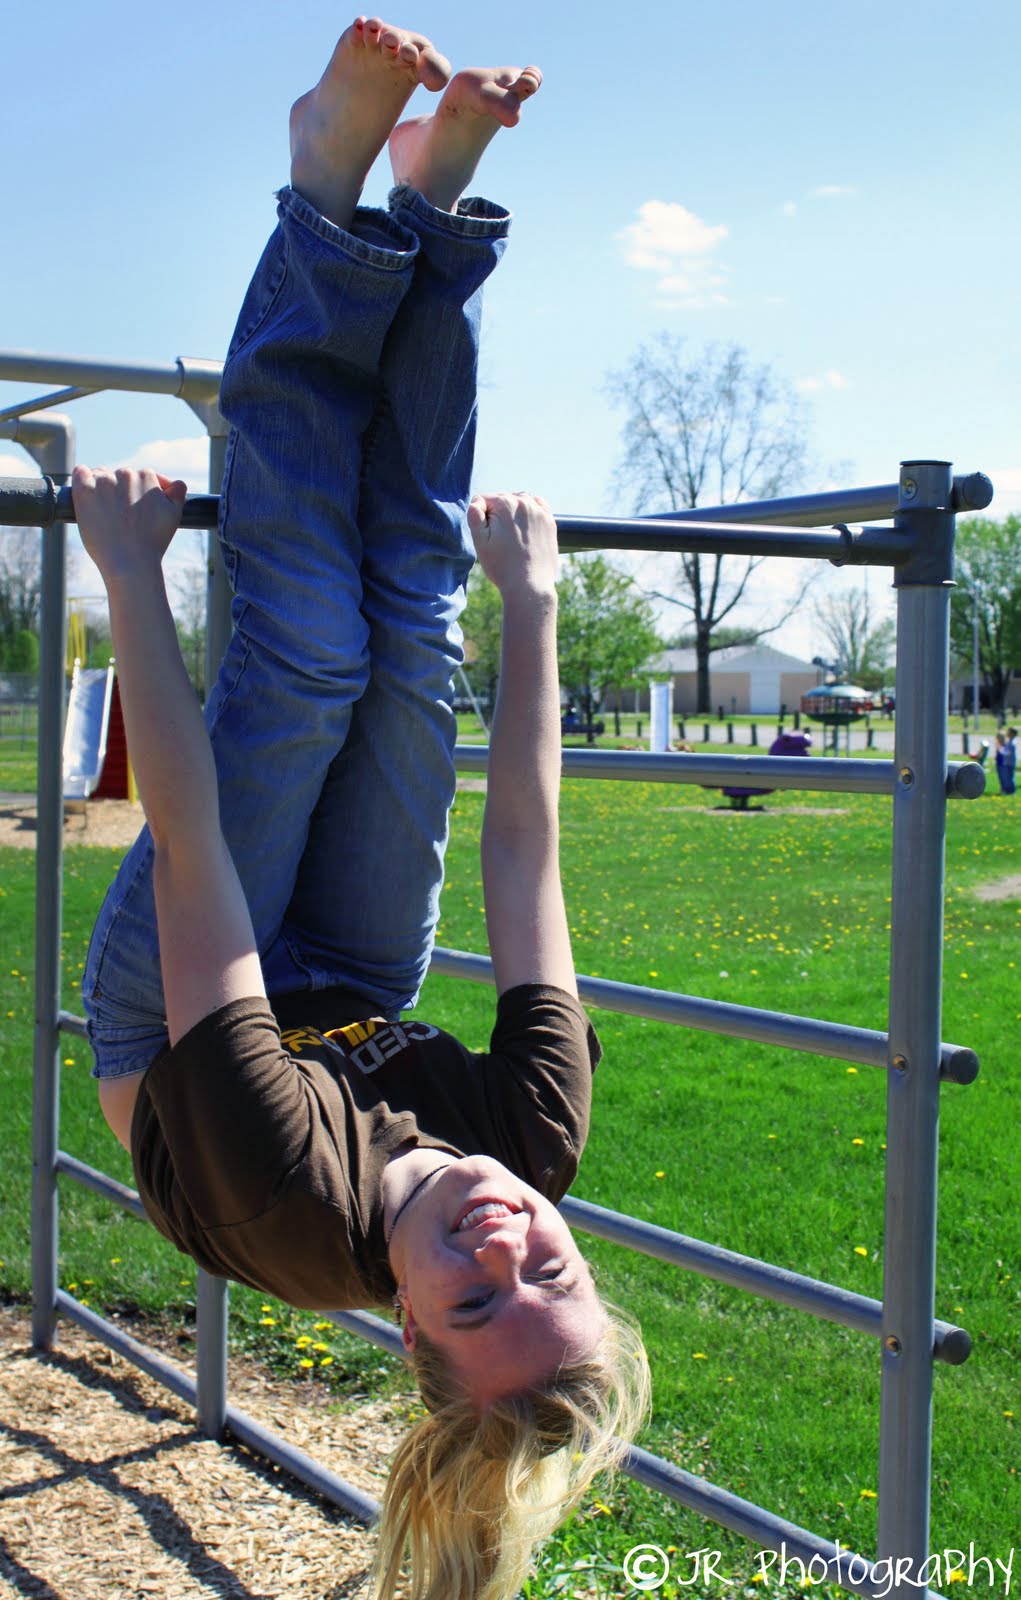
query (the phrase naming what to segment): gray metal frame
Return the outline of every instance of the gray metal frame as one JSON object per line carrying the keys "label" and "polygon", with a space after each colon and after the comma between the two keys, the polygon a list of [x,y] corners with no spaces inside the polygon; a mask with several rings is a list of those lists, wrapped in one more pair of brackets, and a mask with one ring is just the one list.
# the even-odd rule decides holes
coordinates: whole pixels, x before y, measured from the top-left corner
{"label": "gray metal frame", "polygon": [[[985,785],[977,764],[947,762],[946,713],[955,515],[988,505],[992,488],[981,474],[955,479],[947,462],[906,462],[896,485],[636,520],[558,518],[561,547],[745,552],[892,566],[898,605],[898,711],[893,762],[567,751],[564,772],[578,776],[687,783],[764,781],[774,788],[885,793],[894,800],[889,1027],[886,1033],[587,977],[578,979],[583,999],[593,1005],[883,1068],[888,1082],[884,1288],[881,1302],[569,1197],[561,1208],[573,1227],[880,1339],[881,1367],[877,1562],[900,1561],[893,1583],[886,1567],[877,1579],[872,1562],[635,1447],[624,1469],[641,1483],[768,1548],[817,1564],[811,1569],[859,1595],[919,1599],[915,1577],[928,1555],[932,1363],[963,1363],[972,1345],[966,1330],[933,1320],[938,1103],[941,1080],[969,1084],[979,1068],[972,1050],[940,1040],[945,808],[948,800],[975,798]],[[137,1216],[145,1215],[134,1192],[59,1149],[57,1117],[58,1034],[85,1032],[81,1019],[60,1010],[61,727],[63,710],[64,522],[74,519],[70,496],[59,487],[70,471],[69,429],[64,423],[63,456],[50,435],[31,438],[47,480],[0,480],[0,521],[44,528],[43,656],[40,721],[35,1080],[33,1119],[33,1337],[39,1349],[50,1346],[60,1311],[194,1404],[207,1434],[240,1438],[356,1517],[372,1520],[375,1502],[226,1403],[226,1286],[199,1273],[197,1379],[192,1378],[57,1287],[57,1174],[62,1172]],[[0,355],[0,377],[118,387],[181,393],[164,387],[185,368],[131,368]],[[400,1355],[395,1329],[368,1313],[326,1313],[338,1325]],[[438,948],[433,969],[475,981],[493,981],[487,958]],[[214,497],[193,496],[185,517],[191,526],[210,526]],[[458,767],[484,771],[485,749],[458,746]],[[832,527],[860,517],[893,517],[890,527]],[[0,412],[0,437],[16,420]],[[211,596],[223,615],[223,586]],[[16,425],[43,427],[38,417]]]}

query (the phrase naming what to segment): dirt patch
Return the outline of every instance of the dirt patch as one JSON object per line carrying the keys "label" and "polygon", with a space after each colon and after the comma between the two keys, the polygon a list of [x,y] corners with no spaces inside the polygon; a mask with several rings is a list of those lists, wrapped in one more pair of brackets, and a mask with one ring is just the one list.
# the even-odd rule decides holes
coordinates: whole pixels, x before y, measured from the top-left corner
{"label": "dirt patch", "polygon": [[[73,1325],[61,1320],[55,1349],[42,1357],[30,1350],[30,1323],[23,1308],[0,1308],[0,1596],[63,1600],[259,1600],[344,1600],[360,1593],[371,1556],[372,1534],[241,1448],[204,1439],[184,1403]],[[379,1403],[340,1413],[323,1387],[271,1380],[251,1361],[231,1359],[230,1400],[378,1499],[396,1438],[387,1408]],[[165,1335],[131,1328],[138,1338],[164,1346],[176,1365],[186,1365]]]}
{"label": "dirt patch", "polygon": [[[138,833],[144,821],[144,814],[140,803],[125,800],[96,800],[69,804],[65,808],[63,839],[65,849],[81,845],[102,846],[127,849]],[[0,802],[0,845],[35,849],[37,842],[37,816],[35,799],[9,800]]]}
{"label": "dirt patch", "polygon": [[977,887],[972,891],[976,899],[984,901],[1001,901],[1021,898],[1021,873],[1015,873]]}

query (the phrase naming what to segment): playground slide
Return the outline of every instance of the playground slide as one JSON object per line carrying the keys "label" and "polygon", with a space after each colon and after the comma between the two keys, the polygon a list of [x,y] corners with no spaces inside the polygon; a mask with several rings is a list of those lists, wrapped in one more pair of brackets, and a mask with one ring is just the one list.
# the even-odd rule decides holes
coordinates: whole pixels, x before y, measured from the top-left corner
{"label": "playground slide", "polygon": [[66,718],[63,748],[63,793],[65,800],[88,798],[99,782],[105,761],[114,676],[114,668],[84,669],[75,660]]}

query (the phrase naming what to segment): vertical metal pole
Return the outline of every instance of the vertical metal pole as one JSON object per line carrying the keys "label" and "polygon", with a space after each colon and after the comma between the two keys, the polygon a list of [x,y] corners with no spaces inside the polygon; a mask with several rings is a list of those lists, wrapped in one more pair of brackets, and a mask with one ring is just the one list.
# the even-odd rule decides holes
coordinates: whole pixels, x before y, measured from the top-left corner
{"label": "vertical metal pole", "polygon": [[[61,905],[63,817],[62,742],[64,719],[66,603],[66,525],[54,525],[41,531],[41,637],[38,729],[35,976],[33,1058],[31,1241],[32,1245],[32,1337],[35,1348],[48,1349],[54,1340],[56,1316],[58,1220],[56,1161],[59,1143],[59,1015],[61,996]],[[60,483],[68,482],[73,461],[74,433],[67,417],[20,418],[14,434],[42,469]]]}
{"label": "vertical metal pole", "polygon": [[918,540],[912,561],[898,571],[897,698],[893,851],[882,1364],[880,1432],[878,1556],[912,1563],[889,1592],[896,1600],[917,1595],[917,1574],[928,1553],[942,954],[950,587],[953,558],[952,472],[949,463],[909,462],[902,467],[897,526]]}
{"label": "vertical metal pole", "polygon": [[225,1430],[227,1394],[227,1339],[229,1312],[229,1289],[227,1281],[197,1269],[196,1324],[196,1407],[200,1429],[210,1438],[221,1439]]}
{"label": "vertical metal pole", "polygon": [[[220,1439],[225,1431],[227,1396],[227,1353],[229,1314],[229,1288],[226,1280],[210,1276],[200,1269],[197,1276],[196,1329],[197,1388],[196,1403],[199,1425],[207,1436]],[[208,533],[205,684],[207,697],[211,689],[230,635],[230,591],[215,528]],[[219,493],[222,484],[227,438],[226,424],[213,404],[203,411],[209,435],[209,486],[212,493]]]}

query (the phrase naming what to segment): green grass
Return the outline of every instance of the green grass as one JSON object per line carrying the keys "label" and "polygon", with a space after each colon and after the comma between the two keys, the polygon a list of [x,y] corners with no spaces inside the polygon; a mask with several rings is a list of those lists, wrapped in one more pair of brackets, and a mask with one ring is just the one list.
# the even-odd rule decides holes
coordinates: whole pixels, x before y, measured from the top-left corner
{"label": "green grass", "polygon": [[[771,796],[757,814],[712,809],[703,793],[662,785],[566,783],[562,807],[564,875],[579,971],[882,1029],[887,992],[891,803],[875,796]],[[594,1014],[607,1055],[598,1072],[592,1133],[575,1191],[581,1197],[877,1297],[881,1294],[885,1085],[882,1073],[607,1013]],[[1017,870],[1021,813],[1007,800],[989,796],[949,808],[943,1037],[978,1049],[983,1068],[975,1085],[942,1090],[937,1315],[968,1327],[976,1347],[964,1368],[935,1370],[932,1551],[951,1545],[1006,1560],[1021,1525],[1019,1360],[1021,1356],[1021,1171],[1016,1130],[1021,902],[977,899],[973,889]],[[872,1341],[606,1245],[585,1242],[605,1293],[640,1316],[654,1366],[656,1406],[648,1447],[818,1533],[869,1553],[875,1546],[879,1355]],[[0,1283],[9,1295],[27,1293],[33,857],[26,851],[2,853],[0,1111],[8,1137],[0,1182]],[[620,1564],[633,1543],[721,1550],[720,1571],[746,1583],[759,1569],[746,1543],[622,1481],[611,1491],[598,1487],[589,1507],[550,1543],[529,1595],[624,1593]],[[61,1280],[96,1305],[191,1317],[194,1272],[152,1233],[73,1186],[62,1186]],[[341,1404],[401,1381],[380,1353],[258,1296],[236,1291],[235,1340],[268,1354],[282,1373],[331,1377]],[[465,791],[457,799],[440,942],[484,949],[477,846],[483,796]],[[128,1163],[100,1122],[89,1083],[86,1047],[65,1040],[61,1145],[125,1179]],[[91,920],[117,855],[89,846],[66,854],[64,965],[66,1004],[73,1008]],[[474,1045],[485,1045],[493,1007],[489,989],[431,978],[421,1009]]]}

